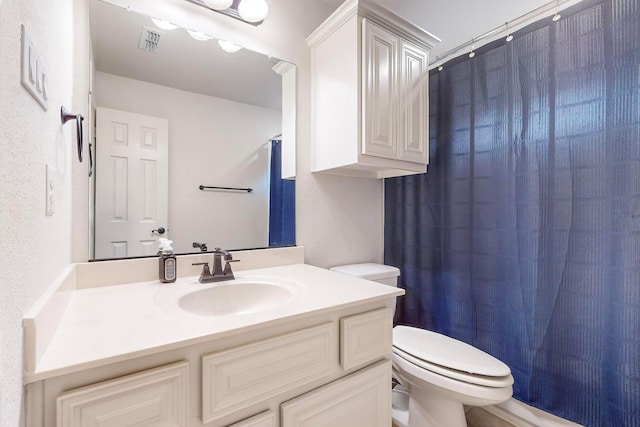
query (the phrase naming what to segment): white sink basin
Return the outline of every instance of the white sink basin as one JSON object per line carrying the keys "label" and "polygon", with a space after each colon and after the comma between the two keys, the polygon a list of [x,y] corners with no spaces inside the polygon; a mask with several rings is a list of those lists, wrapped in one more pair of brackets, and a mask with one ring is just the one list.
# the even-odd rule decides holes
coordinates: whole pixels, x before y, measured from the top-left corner
{"label": "white sink basin", "polygon": [[259,283],[243,282],[237,283],[229,282],[228,284],[220,282],[217,286],[192,292],[179,298],[178,305],[182,309],[191,313],[206,316],[222,316],[251,314],[274,309],[291,301],[294,295],[292,291],[282,286],[270,283]]}
{"label": "white sink basin", "polygon": [[204,284],[192,279],[188,281],[180,281],[173,285],[169,285],[155,295],[154,299],[157,304],[165,309],[173,310],[178,309],[195,315],[211,317],[249,315],[277,310],[293,301],[305,287],[300,283],[294,281],[277,279],[264,276],[240,276],[233,280]]}

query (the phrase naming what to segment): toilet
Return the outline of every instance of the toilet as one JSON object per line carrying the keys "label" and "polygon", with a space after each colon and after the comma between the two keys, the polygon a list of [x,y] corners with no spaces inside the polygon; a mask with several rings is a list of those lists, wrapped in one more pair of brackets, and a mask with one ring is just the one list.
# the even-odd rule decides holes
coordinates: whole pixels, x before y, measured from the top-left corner
{"label": "toilet", "polygon": [[[399,427],[467,427],[463,405],[474,406],[482,406],[499,404],[509,399],[512,395],[513,378],[509,367],[498,359],[468,344],[435,332],[407,326],[396,326],[393,330],[393,350],[392,359],[395,379],[401,384],[394,388],[393,397],[393,422]],[[336,266],[330,270],[358,277],[397,287],[397,281],[400,271],[395,267],[371,263]]]}

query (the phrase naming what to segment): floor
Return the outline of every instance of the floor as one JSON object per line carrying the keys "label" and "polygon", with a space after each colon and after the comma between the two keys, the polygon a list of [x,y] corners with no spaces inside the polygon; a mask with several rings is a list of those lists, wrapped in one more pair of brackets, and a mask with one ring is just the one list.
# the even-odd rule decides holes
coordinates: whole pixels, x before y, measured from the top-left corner
{"label": "floor", "polygon": [[480,407],[474,407],[467,411],[466,415],[468,427],[518,427],[513,424],[503,420],[497,417]]}

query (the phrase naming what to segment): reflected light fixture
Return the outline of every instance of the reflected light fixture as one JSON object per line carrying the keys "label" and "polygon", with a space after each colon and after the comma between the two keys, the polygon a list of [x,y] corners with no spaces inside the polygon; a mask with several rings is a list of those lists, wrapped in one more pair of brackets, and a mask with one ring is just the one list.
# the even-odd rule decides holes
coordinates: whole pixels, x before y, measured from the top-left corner
{"label": "reflected light fixture", "polygon": [[212,9],[217,10],[224,10],[229,8],[233,4],[233,0],[202,0],[206,6]]}
{"label": "reflected light fixture", "polygon": [[229,53],[233,53],[237,52],[243,48],[231,42],[224,40],[218,40],[218,43],[223,50]]}
{"label": "reflected light fixture", "polygon": [[243,20],[250,22],[258,22],[262,20],[267,16],[269,9],[266,0],[241,0],[238,6],[238,13]]}
{"label": "reflected light fixture", "polygon": [[199,41],[207,41],[212,39],[213,38],[203,33],[196,31],[187,29],[187,31],[192,38]]}
{"label": "reflected light fixture", "polygon": [[161,29],[170,31],[175,29],[179,27],[167,21],[156,18],[151,18],[151,19],[156,26]]}
{"label": "reflected light fixture", "polygon": [[514,38],[512,34],[508,34],[506,38],[507,43],[508,42],[511,42],[513,39]]}

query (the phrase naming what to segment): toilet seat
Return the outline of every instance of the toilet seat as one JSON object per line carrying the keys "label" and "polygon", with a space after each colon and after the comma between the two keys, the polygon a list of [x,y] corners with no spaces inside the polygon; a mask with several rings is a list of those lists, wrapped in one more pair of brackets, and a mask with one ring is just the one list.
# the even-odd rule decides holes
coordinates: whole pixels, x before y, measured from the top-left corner
{"label": "toilet seat", "polygon": [[421,368],[446,377],[471,384],[492,387],[506,387],[512,385],[514,381],[508,366],[492,356],[472,346],[441,334],[421,329],[404,326],[396,326],[393,331],[393,350],[396,355]]}
{"label": "toilet seat", "polygon": [[393,353],[402,358],[408,362],[428,371],[456,380],[465,382],[471,384],[495,388],[506,387],[512,385],[514,381],[512,376],[510,375],[498,377],[493,377],[471,374],[445,367],[433,364],[414,357],[394,346]]}

